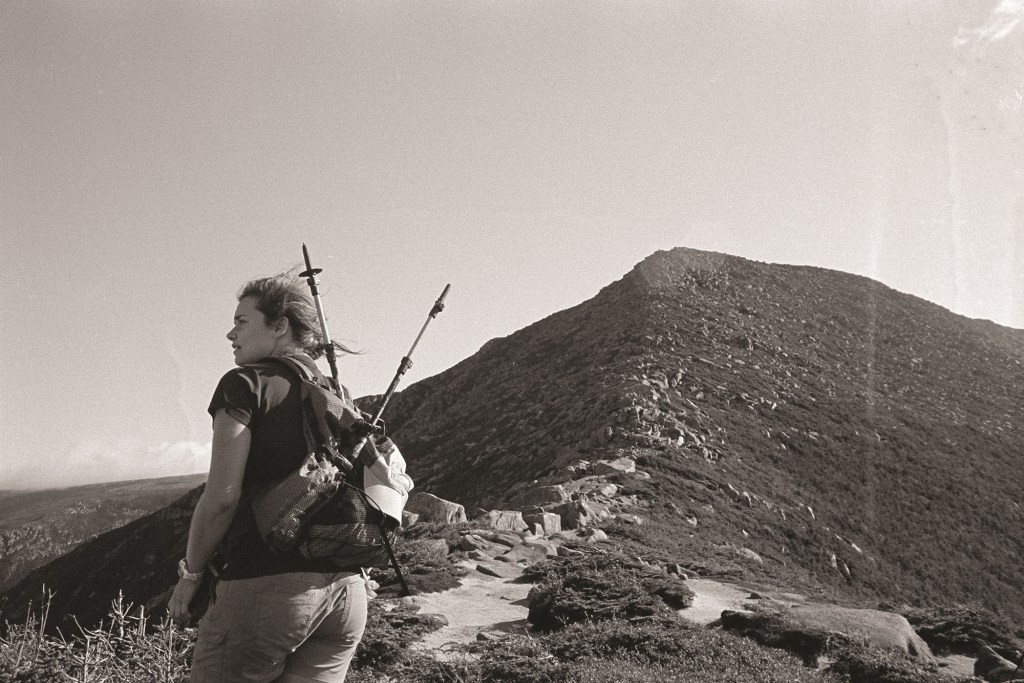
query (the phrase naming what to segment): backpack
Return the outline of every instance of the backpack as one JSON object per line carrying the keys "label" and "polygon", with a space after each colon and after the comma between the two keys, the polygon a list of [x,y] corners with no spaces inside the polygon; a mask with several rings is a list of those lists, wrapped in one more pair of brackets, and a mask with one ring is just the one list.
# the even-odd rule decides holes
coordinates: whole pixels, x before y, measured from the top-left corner
{"label": "backpack", "polygon": [[[290,368],[299,378],[307,455],[299,467],[283,479],[253,493],[251,507],[259,534],[276,555],[316,560],[327,559],[340,568],[386,567],[393,558],[391,546],[402,520],[385,514],[363,490],[364,472],[381,458],[389,462],[402,457],[391,440],[382,436],[370,436],[357,454],[356,449],[362,438],[352,433],[352,426],[364,418],[353,405],[333,392],[322,374],[293,357],[277,356],[270,359]],[[406,478],[410,490],[413,483]]]}

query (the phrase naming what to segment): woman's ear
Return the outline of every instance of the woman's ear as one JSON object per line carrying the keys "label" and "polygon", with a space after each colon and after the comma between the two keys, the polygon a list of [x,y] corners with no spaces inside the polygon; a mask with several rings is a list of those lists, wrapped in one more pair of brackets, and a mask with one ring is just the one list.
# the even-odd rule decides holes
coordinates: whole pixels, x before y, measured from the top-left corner
{"label": "woman's ear", "polygon": [[290,332],[290,322],[287,316],[283,315],[275,324],[273,327],[275,337],[287,336]]}

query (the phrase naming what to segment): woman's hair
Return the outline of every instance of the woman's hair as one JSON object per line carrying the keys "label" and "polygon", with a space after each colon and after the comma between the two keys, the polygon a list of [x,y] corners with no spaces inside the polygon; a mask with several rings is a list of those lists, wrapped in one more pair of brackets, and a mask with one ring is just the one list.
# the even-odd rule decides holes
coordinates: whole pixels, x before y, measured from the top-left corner
{"label": "woman's hair", "polygon": [[[276,275],[252,280],[245,284],[237,296],[239,301],[247,297],[254,297],[256,307],[265,317],[268,325],[274,325],[284,317],[288,319],[291,331],[298,347],[314,359],[318,358],[324,353],[325,345],[319,322],[317,311],[306,284],[292,269]],[[336,341],[331,343],[336,349],[346,353],[355,354],[359,353]]]}

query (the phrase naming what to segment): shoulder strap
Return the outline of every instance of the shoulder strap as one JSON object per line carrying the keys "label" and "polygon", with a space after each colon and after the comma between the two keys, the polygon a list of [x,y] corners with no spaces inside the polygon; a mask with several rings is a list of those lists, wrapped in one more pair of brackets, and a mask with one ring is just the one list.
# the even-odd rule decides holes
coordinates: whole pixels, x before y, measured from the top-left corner
{"label": "shoulder strap", "polygon": [[330,391],[330,384],[317,367],[314,362],[310,359],[308,363],[303,359],[294,356],[272,356],[265,359],[288,367],[301,379],[312,382]]}
{"label": "shoulder strap", "polygon": [[[268,359],[287,366],[303,381],[316,386],[320,391],[304,385],[302,398],[303,416],[308,445],[315,448],[326,441],[330,441],[341,447],[334,437],[339,436],[339,430],[347,431],[354,423],[363,417],[352,401],[346,388],[342,387],[342,397],[338,396],[311,359],[305,360],[301,357],[283,356],[275,356]],[[338,454],[350,463],[358,458],[368,465],[373,464],[376,455],[364,448],[358,453]]]}

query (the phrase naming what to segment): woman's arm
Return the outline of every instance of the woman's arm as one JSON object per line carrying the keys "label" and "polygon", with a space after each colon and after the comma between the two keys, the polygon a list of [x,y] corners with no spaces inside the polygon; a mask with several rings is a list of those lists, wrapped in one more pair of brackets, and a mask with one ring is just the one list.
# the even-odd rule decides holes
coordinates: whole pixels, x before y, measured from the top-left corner
{"label": "woman's arm", "polygon": [[[186,555],[186,562],[190,571],[194,573],[203,571],[232,522],[241,496],[242,485],[251,439],[251,431],[222,409],[215,414],[210,471],[205,488],[196,506],[191,522]],[[180,623],[186,623],[189,618],[188,608],[200,582],[180,579],[168,606],[171,616]]]}

